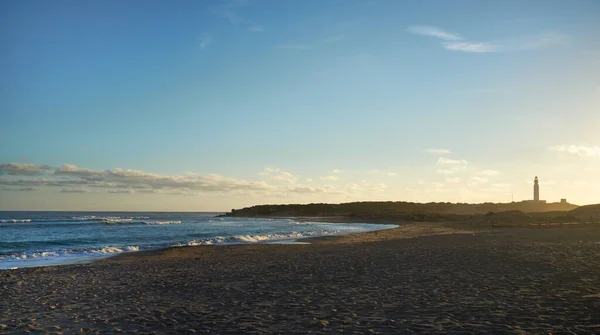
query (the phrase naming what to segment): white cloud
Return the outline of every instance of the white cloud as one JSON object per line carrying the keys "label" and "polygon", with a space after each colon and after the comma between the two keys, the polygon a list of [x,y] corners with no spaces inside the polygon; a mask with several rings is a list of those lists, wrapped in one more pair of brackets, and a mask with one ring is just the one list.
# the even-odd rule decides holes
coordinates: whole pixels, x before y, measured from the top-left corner
{"label": "white cloud", "polygon": [[584,157],[600,157],[600,146],[593,146],[571,145],[557,145],[548,148],[549,151],[555,151],[561,153],[565,153],[579,156]]}
{"label": "white cloud", "polygon": [[[46,187],[52,188],[57,187],[61,193],[99,193],[104,192],[112,194],[135,193],[169,195],[191,195],[199,193],[214,193],[234,196],[245,194],[278,197],[305,194],[321,194],[335,196],[341,196],[356,200],[371,196],[379,196],[386,188],[386,184],[376,183],[372,184],[366,181],[342,183],[338,175],[323,176],[320,180],[336,182],[332,185],[303,185],[298,183],[300,177],[277,168],[266,168],[259,174],[269,178],[269,182],[237,179],[212,174],[206,175],[191,173],[186,173],[182,175],[168,175],[135,170],[118,168],[105,170],[97,170],[81,167],[71,164],[64,164],[39,176],[33,175],[18,179],[12,176],[0,179],[0,186],[7,186],[11,190],[27,189],[31,191]],[[394,176],[394,172],[382,171],[378,173]],[[312,183],[314,179],[306,178],[305,180]]]}
{"label": "white cloud", "polygon": [[9,175],[26,176],[31,176],[38,175],[42,174],[51,169],[51,167],[47,165],[22,164],[19,163],[4,163],[0,165],[0,175],[5,174]]}
{"label": "white cloud", "polygon": [[470,52],[477,53],[481,53],[498,52],[502,50],[501,46],[495,45],[491,43],[485,43],[463,42],[447,42],[443,44],[446,49],[454,51]]}
{"label": "white cloud", "polygon": [[289,189],[290,192],[299,193],[320,193],[324,191],[322,189],[304,185],[302,186],[295,186]]}
{"label": "white cloud", "polygon": [[441,45],[448,50],[475,53],[508,52],[527,50],[537,50],[564,43],[568,39],[566,35],[548,32],[498,40],[481,42],[471,41],[456,33],[448,32],[436,27],[430,26],[411,26],[406,30],[411,33],[438,38],[444,40]]}
{"label": "white cloud", "polygon": [[212,42],[212,34],[208,33],[202,33],[199,38],[199,44],[202,49],[207,48]]}
{"label": "white cloud", "polygon": [[387,175],[390,176],[397,176],[397,173],[393,172],[388,172]]}
{"label": "white cloud", "polygon": [[501,174],[501,172],[494,170],[483,170],[479,172],[479,174],[489,176],[497,176]]}
{"label": "white cloud", "polygon": [[270,177],[273,180],[279,181],[288,184],[296,184],[299,178],[298,176],[292,175],[294,174],[288,172],[282,171],[278,168],[266,168],[259,174],[261,175]]}
{"label": "white cloud", "polygon": [[343,173],[345,171],[342,169],[335,169],[331,171],[333,172],[331,173],[337,173],[335,174],[339,173]]}
{"label": "white cloud", "polygon": [[64,164],[58,168],[54,171],[54,175],[62,175],[74,177],[77,177],[88,180],[97,180],[102,178],[102,173],[103,172],[85,168],[79,168],[78,166],[70,164]]}
{"label": "white cloud", "polygon": [[436,27],[432,26],[411,26],[407,28],[408,32],[415,34],[434,37],[439,38],[445,40],[461,40],[463,39],[459,34],[448,32]]}
{"label": "white cloud", "polygon": [[450,154],[451,152],[450,150],[446,149],[427,149],[424,151],[430,154],[438,154],[436,155]]}
{"label": "white cloud", "polygon": [[[202,175],[196,174],[174,175],[164,175],[135,170],[127,170],[119,168],[101,171],[83,168],[70,164],[64,164],[58,168],[49,177],[60,177],[64,179],[54,179],[50,180],[44,179],[0,179],[0,185],[27,186],[53,186],[68,187],[72,186],[102,188],[112,187],[142,189],[160,189],[164,190],[188,188],[192,190],[207,192],[229,192],[233,191],[256,192],[272,191],[275,187],[264,182],[252,181],[229,178],[218,175]],[[285,172],[279,172],[279,179],[290,177]]]}
{"label": "white cloud", "polygon": [[448,165],[460,165],[458,164],[465,165],[469,163],[465,160],[458,160],[450,159],[442,157],[439,157],[437,161],[437,164]]}
{"label": "white cloud", "polygon": [[435,171],[438,172],[436,173],[447,175],[451,175],[455,173],[455,171],[454,170],[444,169],[439,169]]}

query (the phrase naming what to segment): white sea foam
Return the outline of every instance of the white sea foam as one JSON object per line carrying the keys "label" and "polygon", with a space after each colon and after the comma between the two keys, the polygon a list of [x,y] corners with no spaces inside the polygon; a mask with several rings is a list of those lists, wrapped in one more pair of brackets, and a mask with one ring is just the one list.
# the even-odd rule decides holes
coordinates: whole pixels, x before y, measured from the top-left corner
{"label": "white sea foam", "polygon": [[93,256],[94,254],[98,255],[127,252],[139,251],[141,247],[135,245],[121,247],[119,246],[107,246],[98,248],[80,249],[64,249],[52,251],[45,251],[13,254],[9,255],[0,255],[0,260],[7,260],[11,259],[18,260],[28,260],[50,258],[64,257],[82,255],[89,255]]}
{"label": "white sea foam", "polygon": [[117,219],[113,220],[103,220],[102,223],[107,224],[113,225],[124,224],[136,224],[155,225],[164,225],[175,224],[179,224],[183,221],[136,221],[132,219]]}
{"label": "white sea foam", "polygon": [[149,222],[145,222],[145,224],[152,225],[160,225],[177,224],[181,224],[182,221],[147,221]]}
{"label": "white sea foam", "polygon": [[2,219],[4,220],[0,220],[0,223],[29,223],[33,220],[31,219]]}
{"label": "white sea foam", "polygon": [[101,221],[114,220],[118,220],[122,219],[121,217],[117,216],[97,216],[91,215],[93,216],[75,216],[70,218],[74,220],[89,221],[87,220],[96,221]]}
{"label": "white sea foam", "polygon": [[276,234],[254,235],[238,235],[227,237],[218,236],[218,237],[194,240],[184,243],[177,244],[174,246],[195,246],[204,245],[227,244],[238,244],[257,243],[281,240],[291,240],[309,237],[332,235],[340,232],[334,231],[320,230],[322,231],[306,232],[293,232],[286,234]]}
{"label": "white sea foam", "polygon": [[130,223],[134,220],[132,219],[127,219],[116,218],[112,219],[104,219],[103,218],[102,223],[109,224],[125,224]]}
{"label": "white sea foam", "polygon": [[101,248],[88,249],[87,248],[86,253],[98,253],[102,254],[117,253],[128,251],[139,251],[139,246],[128,246],[124,247],[110,246],[106,246]]}

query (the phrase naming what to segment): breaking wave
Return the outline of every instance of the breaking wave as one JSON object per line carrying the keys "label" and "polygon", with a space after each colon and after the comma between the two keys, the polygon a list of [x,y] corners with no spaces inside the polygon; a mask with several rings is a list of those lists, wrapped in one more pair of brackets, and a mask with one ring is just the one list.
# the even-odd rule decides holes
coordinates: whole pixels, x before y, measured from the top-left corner
{"label": "breaking wave", "polygon": [[229,237],[223,237],[219,236],[217,237],[193,240],[186,243],[177,244],[174,246],[190,246],[209,245],[232,244],[239,244],[256,243],[286,240],[292,240],[309,237],[323,236],[334,235],[340,233],[336,231],[320,230],[322,231],[302,232],[293,232],[286,234],[275,234],[253,235],[237,235]]}
{"label": "breaking wave", "polygon": [[95,248],[73,249],[63,249],[52,251],[27,252],[5,255],[0,255],[0,260],[8,260],[12,259],[17,260],[24,260],[33,259],[50,258],[74,256],[99,256],[108,254],[139,251],[140,247],[136,245],[132,245],[128,246],[107,246]]}
{"label": "breaking wave", "polygon": [[0,220],[0,223],[29,223],[33,220],[31,219],[2,219],[4,220]]}
{"label": "breaking wave", "polygon": [[54,217],[21,218],[0,219],[0,223],[41,223],[64,222],[77,222],[96,221],[100,222],[123,221],[146,220],[151,218],[148,216],[120,217],[122,216],[99,216],[91,215],[89,216],[76,216]]}
{"label": "breaking wave", "polygon": [[135,221],[132,219],[120,219],[116,220],[106,220],[102,221],[102,223],[107,224],[112,224],[116,225],[123,224],[135,224],[156,225],[162,225],[175,224],[179,224],[183,221]]}

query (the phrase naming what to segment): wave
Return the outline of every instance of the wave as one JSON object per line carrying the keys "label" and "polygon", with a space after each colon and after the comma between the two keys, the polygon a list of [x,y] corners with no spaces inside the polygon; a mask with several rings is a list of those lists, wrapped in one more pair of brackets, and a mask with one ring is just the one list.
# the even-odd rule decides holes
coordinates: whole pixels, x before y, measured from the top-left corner
{"label": "wave", "polygon": [[128,224],[136,224],[155,225],[162,225],[175,224],[179,224],[183,221],[135,221],[132,219],[120,219],[116,220],[106,220],[102,221],[102,223],[111,225]]}
{"label": "wave", "polygon": [[321,231],[303,232],[293,232],[285,234],[275,234],[253,235],[238,235],[227,237],[218,236],[218,237],[193,240],[186,243],[181,243],[173,246],[191,246],[229,244],[238,244],[257,243],[282,240],[292,240],[309,237],[324,236],[333,235],[339,233],[338,231],[322,230]]}
{"label": "wave", "polygon": [[74,249],[63,249],[51,251],[27,252],[17,253],[5,255],[0,255],[0,260],[26,260],[48,258],[53,258],[71,256],[86,256],[103,255],[117,253],[139,251],[140,247],[136,245],[131,245],[129,246],[107,246],[94,248]]}
{"label": "wave", "polygon": [[181,223],[183,221],[175,220],[147,220],[151,218],[147,216],[124,217],[114,216],[81,216],[77,217],[49,218],[35,218],[13,219],[0,219],[0,224],[30,223],[33,224],[50,223],[61,224],[65,224],[69,225],[82,222],[90,222],[106,224],[141,224],[154,225],[177,224]]}
{"label": "wave", "polygon": [[29,223],[33,220],[31,219],[2,219],[1,221],[0,219],[0,223]]}
{"label": "wave", "polygon": [[0,223],[31,223],[35,222],[39,223],[48,222],[68,222],[91,221],[117,221],[146,220],[151,218],[148,216],[135,216],[131,217],[111,216],[99,216],[92,215],[88,216],[75,216],[53,217],[47,217],[21,218],[17,219],[13,218],[7,219],[0,219]]}

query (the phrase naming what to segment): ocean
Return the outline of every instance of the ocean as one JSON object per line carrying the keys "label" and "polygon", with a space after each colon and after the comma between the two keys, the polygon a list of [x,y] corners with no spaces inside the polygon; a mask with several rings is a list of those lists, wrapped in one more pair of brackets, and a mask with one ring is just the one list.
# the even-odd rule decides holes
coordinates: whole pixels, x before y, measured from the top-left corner
{"label": "ocean", "polygon": [[215,217],[221,213],[125,212],[0,212],[0,269],[79,263],[86,263],[120,253],[177,246],[238,244],[257,243],[296,243],[297,238],[354,233],[392,228],[397,225],[354,223],[297,222],[294,218],[269,219],[265,218],[243,218]]}

